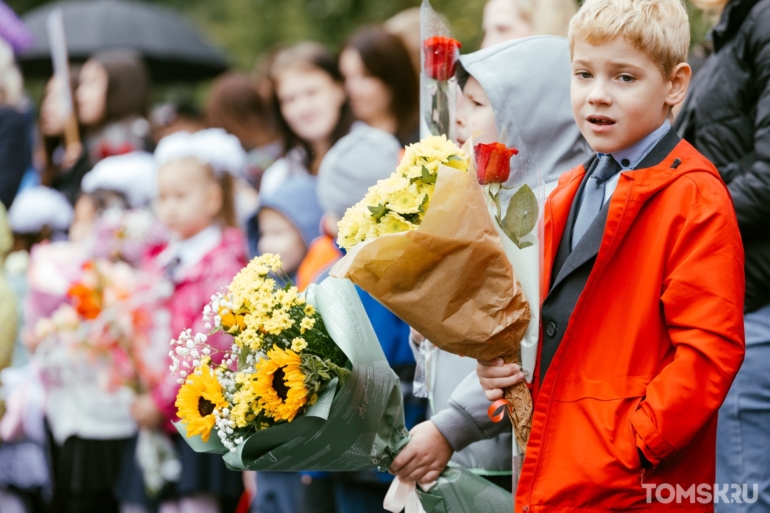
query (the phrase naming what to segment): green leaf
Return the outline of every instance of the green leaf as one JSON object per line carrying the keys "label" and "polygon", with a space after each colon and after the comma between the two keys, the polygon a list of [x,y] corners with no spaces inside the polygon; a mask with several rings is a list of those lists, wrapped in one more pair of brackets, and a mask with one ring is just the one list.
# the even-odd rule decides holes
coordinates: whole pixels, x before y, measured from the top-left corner
{"label": "green leaf", "polygon": [[420,205],[419,209],[419,213],[425,213],[425,208],[428,202],[429,197],[428,194],[424,194],[423,200]]}
{"label": "green leaf", "polygon": [[250,352],[249,351],[245,349],[241,349],[241,350],[238,355],[238,361],[237,366],[238,370],[240,370],[246,368],[247,364],[246,363],[246,359]]}
{"label": "green leaf", "polygon": [[508,206],[506,214],[503,220],[503,225],[518,238],[521,239],[532,231],[536,226],[538,217],[538,208],[537,199],[531,188],[525,184],[513,195]]}
{"label": "green leaf", "polygon": [[422,168],[420,180],[426,185],[431,184],[435,184],[437,180],[437,174],[431,174],[425,165],[423,165]]}
{"label": "green leaf", "polygon": [[458,161],[462,162],[463,159],[457,155],[452,155],[446,160],[451,161]]}
{"label": "green leaf", "polygon": [[368,208],[370,211],[373,218],[378,222],[382,217],[386,215],[388,211],[387,207],[383,204],[379,204],[378,206],[369,206]]}

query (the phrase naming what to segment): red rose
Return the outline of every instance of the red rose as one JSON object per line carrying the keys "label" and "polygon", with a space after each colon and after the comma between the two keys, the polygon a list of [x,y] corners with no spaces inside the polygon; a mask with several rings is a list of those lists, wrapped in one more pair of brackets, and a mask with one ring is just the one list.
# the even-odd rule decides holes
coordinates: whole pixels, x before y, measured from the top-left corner
{"label": "red rose", "polygon": [[459,55],[459,49],[461,45],[458,41],[452,38],[443,36],[435,36],[423,40],[423,48],[425,56],[424,66],[426,75],[431,78],[440,81],[446,81],[454,76]]}
{"label": "red rose", "polygon": [[514,155],[518,154],[518,150],[514,148],[508,148],[503,144],[497,142],[489,144],[484,144],[480,143],[474,146],[475,159],[477,170],[477,179],[482,186],[491,183],[503,183],[508,180],[510,173],[510,158]]}

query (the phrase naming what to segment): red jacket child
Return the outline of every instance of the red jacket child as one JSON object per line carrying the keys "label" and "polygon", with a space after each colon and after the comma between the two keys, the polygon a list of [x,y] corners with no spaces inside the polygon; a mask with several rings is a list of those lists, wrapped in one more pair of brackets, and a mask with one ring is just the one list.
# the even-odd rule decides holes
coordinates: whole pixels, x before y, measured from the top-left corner
{"label": "red jacket child", "polygon": [[[531,436],[518,487],[516,512],[602,511],[713,511],[712,503],[655,503],[648,504],[646,486],[668,484],[675,488],[714,484],[717,412],[744,357],[744,336],[741,316],[744,290],[742,246],[729,194],[713,165],[671,130],[652,153],[676,145],[654,166],[622,174],[606,212],[607,218],[593,266],[566,325],[557,325],[558,314],[543,308],[544,339],[564,329],[563,337],[543,379],[536,403]],[[586,172],[583,165],[562,176],[545,205],[543,298],[569,285],[551,274],[570,215],[573,202]],[[644,456],[652,468],[643,468],[639,450]]]}

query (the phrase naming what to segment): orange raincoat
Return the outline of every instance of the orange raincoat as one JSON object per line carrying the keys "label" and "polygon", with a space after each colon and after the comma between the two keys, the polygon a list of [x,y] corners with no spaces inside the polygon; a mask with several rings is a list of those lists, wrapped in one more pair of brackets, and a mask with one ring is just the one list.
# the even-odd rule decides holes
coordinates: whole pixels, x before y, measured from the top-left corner
{"label": "orange raincoat", "polygon": [[[686,142],[674,142],[673,149],[658,165],[621,174],[609,207],[603,236],[592,270],[578,299],[536,399],[532,430],[516,498],[516,512],[713,511],[713,504],[694,501],[659,503],[653,490],[652,503],[648,503],[646,486],[664,484],[687,491],[692,485],[713,485],[715,478],[715,444],[718,411],[744,358],[743,310],[744,280],[742,245],[730,196],[715,167]],[[582,165],[563,175],[545,205],[543,299],[550,290],[551,271],[574,199],[587,170]],[[654,468],[644,470],[638,452],[639,448]]]}

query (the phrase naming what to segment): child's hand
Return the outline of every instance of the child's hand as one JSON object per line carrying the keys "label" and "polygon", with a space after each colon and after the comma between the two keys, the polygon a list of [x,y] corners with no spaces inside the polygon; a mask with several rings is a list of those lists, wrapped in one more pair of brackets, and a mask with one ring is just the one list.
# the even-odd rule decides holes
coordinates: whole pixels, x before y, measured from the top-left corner
{"label": "child's hand", "polygon": [[452,448],[433,422],[427,420],[417,425],[410,431],[411,439],[391,464],[389,471],[393,474],[407,480],[419,483],[429,483],[435,481],[446,466],[454,452]]}
{"label": "child's hand", "polygon": [[513,386],[523,380],[525,376],[520,366],[514,363],[507,364],[500,358],[490,361],[478,361],[477,367],[476,371],[483,389],[488,400],[493,401],[503,398],[503,389]]}
{"label": "child's hand", "polygon": [[141,428],[150,429],[154,429],[160,425],[163,419],[162,415],[150,395],[144,394],[136,397],[131,406],[131,415]]}

